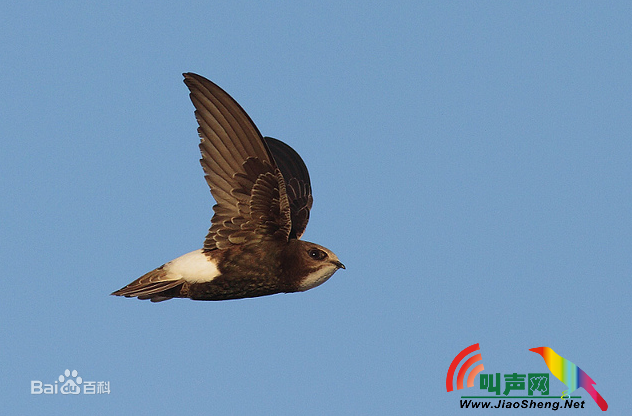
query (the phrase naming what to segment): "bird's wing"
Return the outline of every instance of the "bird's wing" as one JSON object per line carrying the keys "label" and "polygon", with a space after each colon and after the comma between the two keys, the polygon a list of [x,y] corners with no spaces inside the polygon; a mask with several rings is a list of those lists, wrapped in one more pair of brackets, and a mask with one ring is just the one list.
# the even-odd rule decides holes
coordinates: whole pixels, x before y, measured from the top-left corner
{"label": "bird's wing", "polygon": [[290,238],[300,238],[306,229],[313,200],[309,175],[307,168],[304,162],[297,152],[288,145],[281,141],[270,137],[264,137],[265,141],[274,159],[284,178],[286,186],[286,191],[290,206],[292,227],[290,234]]}
{"label": "bird's wing", "polygon": [[248,115],[235,100],[219,87],[205,78],[192,73],[184,73],[184,81],[190,91],[190,97],[196,109],[195,115],[199,125],[198,132],[201,138],[200,147],[202,156],[201,163],[205,173],[206,180],[216,201],[212,223],[204,244],[205,249],[217,249],[269,239],[288,240],[291,229],[291,215],[283,176],[266,146],[259,131]]}

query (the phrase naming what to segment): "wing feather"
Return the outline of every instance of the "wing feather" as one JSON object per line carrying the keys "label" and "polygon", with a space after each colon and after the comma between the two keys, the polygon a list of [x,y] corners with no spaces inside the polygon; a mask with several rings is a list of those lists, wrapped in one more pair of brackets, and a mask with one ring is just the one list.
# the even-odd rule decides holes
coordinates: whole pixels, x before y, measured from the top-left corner
{"label": "wing feather", "polygon": [[274,159],[284,178],[286,185],[286,191],[290,207],[292,227],[290,235],[290,238],[300,238],[305,230],[309,219],[309,215],[313,202],[309,174],[306,165],[298,153],[288,145],[281,141],[270,137],[264,137],[265,141],[272,154]]}
{"label": "wing feather", "polygon": [[199,125],[201,164],[205,173],[205,178],[217,203],[213,208],[214,212],[210,229],[203,248],[210,250],[255,242],[267,239],[288,239],[292,229],[292,217],[283,175],[259,131],[248,115],[234,99],[214,83],[196,74],[186,73],[184,81],[190,91],[190,98],[196,109],[195,115]]}

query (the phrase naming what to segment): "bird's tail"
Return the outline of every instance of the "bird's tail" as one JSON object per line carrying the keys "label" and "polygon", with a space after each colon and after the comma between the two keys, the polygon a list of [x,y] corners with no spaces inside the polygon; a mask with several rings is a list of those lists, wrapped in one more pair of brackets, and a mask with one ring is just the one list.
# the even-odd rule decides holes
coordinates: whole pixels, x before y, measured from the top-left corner
{"label": "bird's tail", "polygon": [[606,411],[608,409],[608,405],[607,403],[603,398],[595,389],[593,385],[589,384],[590,385],[583,386],[586,391],[593,399],[598,405],[602,411]]}

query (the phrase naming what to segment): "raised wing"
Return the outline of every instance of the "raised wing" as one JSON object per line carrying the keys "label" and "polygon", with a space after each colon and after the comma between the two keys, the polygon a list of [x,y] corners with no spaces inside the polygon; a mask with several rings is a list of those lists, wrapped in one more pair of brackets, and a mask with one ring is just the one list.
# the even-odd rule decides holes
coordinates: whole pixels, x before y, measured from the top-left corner
{"label": "raised wing", "polygon": [[198,132],[201,138],[200,147],[202,155],[201,163],[205,173],[206,180],[217,203],[213,208],[214,212],[212,224],[204,244],[205,249],[221,249],[236,245],[258,242],[267,239],[288,240],[292,228],[291,213],[283,176],[266,146],[258,129],[247,114],[236,101],[218,86],[205,78],[192,73],[184,73],[184,81],[190,91],[190,98],[196,109],[195,115],[199,125]]}
{"label": "raised wing", "polygon": [[290,206],[292,227],[290,234],[290,238],[300,238],[306,229],[313,200],[309,175],[307,168],[304,162],[297,152],[288,145],[281,141],[270,137],[265,137],[264,139],[274,159],[284,178],[286,186],[286,191]]}

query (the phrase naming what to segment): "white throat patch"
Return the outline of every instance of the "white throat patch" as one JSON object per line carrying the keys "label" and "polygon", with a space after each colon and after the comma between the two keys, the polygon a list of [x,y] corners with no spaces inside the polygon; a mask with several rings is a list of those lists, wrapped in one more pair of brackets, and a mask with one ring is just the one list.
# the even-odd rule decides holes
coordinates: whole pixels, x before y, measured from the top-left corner
{"label": "white throat patch", "polygon": [[335,265],[331,264],[316,270],[308,274],[300,283],[299,287],[299,291],[305,291],[313,288],[320,285],[326,281],[336,272],[337,268]]}

